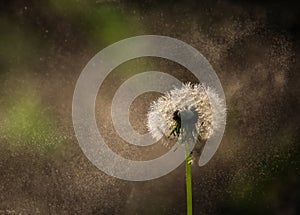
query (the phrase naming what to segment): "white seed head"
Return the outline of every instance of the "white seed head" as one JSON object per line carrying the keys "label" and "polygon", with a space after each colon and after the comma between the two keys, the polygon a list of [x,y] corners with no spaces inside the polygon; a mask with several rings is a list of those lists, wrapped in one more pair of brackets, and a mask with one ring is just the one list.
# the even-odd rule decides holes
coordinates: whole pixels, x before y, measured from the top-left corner
{"label": "white seed head", "polygon": [[215,91],[211,88],[201,84],[196,84],[186,83],[180,88],[176,88],[166,93],[151,104],[148,114],[148,121],[147,123],[148,129],[153,137],[158,141],[163,136],[169,136],[176,125],[176,123],[173,117],[173,113],[177,110],[181,111],[195,109],[198,113],[198,120],[196,124],[196,128],[201,139],[208,139],[214,132],[220,128],[222,124],[225,124],[226,109],[222,100]]}

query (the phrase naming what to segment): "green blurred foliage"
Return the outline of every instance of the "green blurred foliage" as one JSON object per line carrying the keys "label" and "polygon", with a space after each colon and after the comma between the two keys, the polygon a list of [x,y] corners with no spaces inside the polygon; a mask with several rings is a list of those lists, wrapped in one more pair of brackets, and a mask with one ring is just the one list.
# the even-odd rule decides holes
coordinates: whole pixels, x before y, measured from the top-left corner
{"label": "green blurred foliage", "polygon": [[[238,171],[235,174],[228,189],[227,201],[225,199],[225,211],[229,214],[272,214],[280,211],[284,213],[290,210],[295,210],[295,206],[299,203],[299,185],[297,172],[299,172],[300,165],[298,158],[300,157],[299,150],[297,133],[294,128],[287,128],[285,129],[281,129],[276,135],[274,134],[273,144],[267,149],[258,154],[243,167]],[[291,185],[293,190],[288,190]],[[284,197],[289,194],[288,198]]]}
{"label": "green blurred foliage", "polygon": [[54,119],[47,107],[43,105],[40,97],[34,89],[34,84],[28,80],[24,80],[24,86],[13,92],[9,91],[4,96],[6,101],[1,106],[1,118],[0,122],[1,126],[0,132],[1,138],[7,141],[13,149],[17,149],[21,147],[29,148],[37,152],[50,152],[62,146],[63,140],[59,131],[57,130]]}
{"label": "green blurred foliage", "polygon": [[[139,14],[128,12],[125,7],[112,2],[82,1],[60,0],[49,0],[42,4],[33,2],[28,5],[27,3],[20,3],[12,6],[10,12],[1,11],[0,16],[0,27],[2,31],[0,35],[0,114],[0,127],[1,139],[5,139],[13,147],[27,146],[37,151],[49,151],[62,145],[62,135],[56,130],[56,119],[51,114],[50,107],[44,106],[42,95],[39,94],[35,88],[39,85],[39,78],[43,78],[43,75],[39,76],[33,75],[42,68],[49,72],[47,67],[49,62],[44,61],[49,56],[58,50],[67,48],[72,49],[63,44],[64,40],[58,40],[61,29],[57,27],[57,22],[65,23],[61,26],[71,25],[69,33],[78,32],[77,39],[82,39],[79,43],[87,45],[90,48],[98,50],[112,43],[128,37],[142,34],[144,30],[139,19]],[[129,68],[128,71],[123,72],[115,78],[123,79],[123,76],[133,75]]]}
{"label": "green blurred foliage", "polygon": [[14,67],[14,68],[18,67],[22,67],[24,70],[24,67],[30,68],[32,66],[36,63],[36,59],[38,59],[39,47],[41,43],[40,37],[36,35],[30,26],[21,26],[16,23],[8,17],[2,16],[0,19],[0,29],[2,29],[0,36],[0,64],[2,67],[2,71]]}
{"label": "green blurred foliage", "polygon": [[84,34],[87,33],[89,42],[94,46],[106,46],[110,44],[126,38],[128,37],[140,35],[144,33],[144,28],[141,23],[140,18],[140,13],[139,15],[135,9],[133,14],[128,11],[127,12],[125,7],[120,7],[119,5],[112,2],[97,3],[97,1],[81,1],[61,0],[63,1],[55,0],[50,0],[50,5],[52,9],[56,14],[65,18],[70,19],[77,25]]}

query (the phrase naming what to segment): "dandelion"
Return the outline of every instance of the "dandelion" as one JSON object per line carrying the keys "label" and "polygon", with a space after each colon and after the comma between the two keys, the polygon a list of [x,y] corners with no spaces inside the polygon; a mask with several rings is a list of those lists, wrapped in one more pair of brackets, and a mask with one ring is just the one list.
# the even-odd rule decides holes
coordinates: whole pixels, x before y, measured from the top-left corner
{"label": "dandelion", "polygon": [[193,162],[191,154],[191,143],[197,142],[195,149],[200,155],[206,140],[212,136],[216,132],[225,124],[226,109],[223,101],[213,89],[202,84],[196,84],[186,83],[180,88],[176,88],[165,94],[152,103],[149,110],[147,126],[152,136],[157,140],[159,140],[163,137],[172,138],[176,138],[179,142],[184,144],[186,149],[186,179],[187,201],[187,211],[189,215],[192,214],[192,195],[191,172],[191,165]]}
{"label": "dandelion", "polygon": [[[155,139],[158,140],[163,136],[170,137],[170,134],[175,133],[173,130],[177,123],[174,119],[174,112],[187,115],[191,111],[197,117],[197,121],[195,123],[195,127],[197,132],[193,132],[193,136],[195,139],[200,138],[203,140],[207,140],[213,133],[218,131],[225,122],[225,117],[226,109],[224,105],[223,100],[219,98],[218,94],[211,88],[201,84],[196,84],[186,83],[188,84],[183,84],[181,88],[176,88],[162,96],[156,101],[152,102],[148,115],[148,120],[147,125],[150,132]],[[177,137],[182,140],[182,134]]]}

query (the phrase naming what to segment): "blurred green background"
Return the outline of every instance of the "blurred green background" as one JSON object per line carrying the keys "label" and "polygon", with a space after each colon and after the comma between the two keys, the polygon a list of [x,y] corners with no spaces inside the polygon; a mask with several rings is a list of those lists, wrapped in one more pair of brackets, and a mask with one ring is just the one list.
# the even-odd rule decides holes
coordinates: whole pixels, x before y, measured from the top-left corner
{"label": "blurred green background", "polygon": [[[103,0],[93,1],[49,0],[41,1],[1,0],[0,5],[0,209],[1,214],[185,214],[184,165],[170,174],[156,180],[138,183],[122,181],[106,175],[94,167],[85,157],[78,146],[72,127],[71,110],[73,91],[79,74],[89,60],[99,51],[108,45],[128,37],[145,34],[165,35],[181,39],[198,49],[210,62],[216,71],[224,88],[228,107],[228,115],[226,132],[218,152],[206,167],[193,167],[194,210],[196,214],[300,214],[299,137],[299,54],[299,7],[294,1],[268,1],[264,3],[240,1],[153,1],[135,1]],[[112,94],[122,82],[135,73],[154,69],[167,72],[185,81],[193,81],[193,76],[182,68],[161,59],[136,60],[123,65],[110,75],[99,93],[97,115],[105,136],[114,143],[120,143],[114,136],[107,118]],[[136,109],[145,109],[153,97],[147,97],[136,102]],[[133,123],[143,122],[146,112],[141,113]],[[121,149],[131,155],[130,148]]]}

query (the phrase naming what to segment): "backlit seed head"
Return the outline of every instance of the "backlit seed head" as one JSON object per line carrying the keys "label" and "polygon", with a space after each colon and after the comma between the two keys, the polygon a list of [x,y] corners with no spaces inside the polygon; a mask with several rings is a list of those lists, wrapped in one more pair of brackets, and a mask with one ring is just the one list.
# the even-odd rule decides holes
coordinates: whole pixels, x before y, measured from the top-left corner
{"label": "backlit seed head", "polygon": [[166,93],[151,104],[148,114],[148,120],[147,125],[150,132],[155,139],[158,140],[163,136],[169,136],[176,125],[176,121],[174,119],[174,113],[177,111],[184,114],[185,110],[190,110],[198,113],[197,122],[195,122],[195,126],[201,139],[207,139],[225,123],[226,109],[222,100],[215,91],[211,88],[201,84],[196,84],[186,83],[180,88],[176,88]]}

